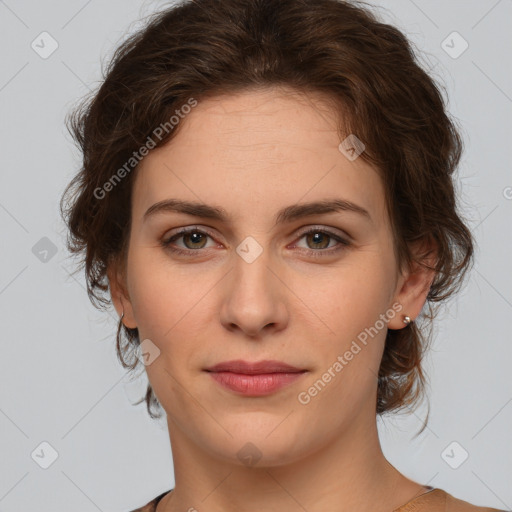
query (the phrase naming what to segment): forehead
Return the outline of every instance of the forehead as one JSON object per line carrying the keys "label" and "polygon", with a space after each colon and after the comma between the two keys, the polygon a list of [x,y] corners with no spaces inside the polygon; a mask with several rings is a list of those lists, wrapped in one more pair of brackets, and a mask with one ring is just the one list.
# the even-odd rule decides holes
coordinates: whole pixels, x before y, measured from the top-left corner
{"label": "forehead", "polygon": [[150,152],[139,165],[134,186],[133,203],[134,217],[141,216],[151,205],[168,197],[175,197],[222,206],[235,216],[263,215],[270,216],[284,205],[335,197],[341,197],[359,204],[370,211],[377,217],[382,216],[384,203],[382,183],[376,170],[360,158],[351,161],[339,148],[340,140],[337,115],[329,98],[279,89],[264,89],[210,98],[202,101],[180,120],[181,126],[176,136],[165,145]]}
{"label": "forehead", "polygon": [[283,158],[288,158],[293,147],[314,151],[327,146],[336,140],[337,122],[334,109],[325,96],[298,92],[292,89],[271,88],[250,90],[232,95],[224,95],[207,99],[200,102],[184,120],[181,128],[184,132],[179,143],[196,145],[196,149],[215,145],[228,150],[227,158],[234,156],[238,158],[236,152],[244,153],[248,151],[262,155],[266,150],[283,151]]}

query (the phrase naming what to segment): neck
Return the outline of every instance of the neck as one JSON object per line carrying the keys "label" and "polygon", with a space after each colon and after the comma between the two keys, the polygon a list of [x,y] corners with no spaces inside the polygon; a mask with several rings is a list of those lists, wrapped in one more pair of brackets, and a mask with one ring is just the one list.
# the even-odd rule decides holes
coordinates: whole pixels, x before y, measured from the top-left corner
{"label": "neck", "polygon": [[426,490],[423,486],[408,479],[397,471],[385,458],[380,445],[375,416],[372,421],[354,426],[343,435],[333,431],[330,439],[323,439],[317,449],[294,461],[279,465],[257,463],[253,466],[246,466],[238,461],[234,462],[230,459],[222,460],[201,448],[168,417],[168,423],[172,449],[176,484],[173,492],[166,496],[158,508],[158,512],[170,512],[188,510],[206,510],[210,512],[225,512],[231,510],[243,510],[248,512],[265,510],[271,512],[283,510],[317,512],[334,509],[340,512],[359,511],[388,512],[397,508]]}

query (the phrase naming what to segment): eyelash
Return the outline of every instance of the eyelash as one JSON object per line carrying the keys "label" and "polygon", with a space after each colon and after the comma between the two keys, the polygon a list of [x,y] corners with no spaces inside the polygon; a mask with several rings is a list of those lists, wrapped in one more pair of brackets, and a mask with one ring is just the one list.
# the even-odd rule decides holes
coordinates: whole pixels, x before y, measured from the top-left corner
{"label": "eyelash", "polygon": [[[315,258],[320,257],[325,257],[334,254],[351,246],[352,243],[342,238],[338,235],[328,230],[313,227],[301,233],[299,239],[300,239],[309,234],[322,233],[339,242],[338,246],[334,248],[313,250],[315,249],[301,249],[305,251]],[[165,248],[178,255],[189,256],[193,257],[191,253],[198,252],[200,249],[192,249],[184,250],[176,247],[172,247],[171,243],[187,234],[196,233],[209,236],[211,239],[213,236],[207,232],[193,227],[188,228],[184,228],[177,233],[168,238],[161,241],[161,245]]]}

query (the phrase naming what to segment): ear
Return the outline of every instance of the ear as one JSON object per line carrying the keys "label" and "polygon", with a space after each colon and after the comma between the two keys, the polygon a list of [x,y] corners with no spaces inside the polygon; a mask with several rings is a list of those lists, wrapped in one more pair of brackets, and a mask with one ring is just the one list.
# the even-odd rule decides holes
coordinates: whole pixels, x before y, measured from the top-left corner
{"label": "ear", "polygon": [[426,243],[425,240],[412,245],[412,251],[415,257],[409,269],[401,274],[398,280],[396,291],[393,303],[399,302],[402,306],[402,311],[388,322],[388,329],[400,329],[408,326],[404,322],[404,317],[407,316],[413,321],[418,317],[426,301],[431,286],[436,274],[435,268],[437,260],[437,245],[433,242]]}
{"label": "ear", "polygon": [[121,271],[116,263],[111,263],[107,269],[107,274],[112,302],[119,316],[122,317],[122,321],[125,326],[129,328],[137,328],[132,306],[126,285],[125,273]]}

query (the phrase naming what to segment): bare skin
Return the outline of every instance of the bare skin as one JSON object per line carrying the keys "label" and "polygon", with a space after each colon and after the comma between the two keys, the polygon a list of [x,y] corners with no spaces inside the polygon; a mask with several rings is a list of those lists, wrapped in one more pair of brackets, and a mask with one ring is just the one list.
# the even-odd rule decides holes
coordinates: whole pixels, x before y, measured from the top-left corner
{"label": "bare skin", "polygon": [[[385,206],[384,188],[377,171],[360,158],[351,161],[338,148],[340,141],[334,116],[321,96],[305,96],[286,89],[267,89],[204,100],[181,122],[180,131],[170,143],[151,152],[140,164],[133,189],[132,220],[126,274],[113,267],[108,270],[113,301],[126,326],[138,328],[141,341],[148,338],[161,352],[146,369],[152,388],[166,412],[175,472],[175,490],[160,501],[157,512],[206,511],[389,512],[428,490],[404,476],[385,459],[379,442],[375,410],[378,374],[387,329],[404,329],[404,314],[414,320],[422,310],[433,275],[417,266],[400,274],[393,250],[391,225]],[[277,360],[308,370],[300,379],[265,397],[247,397],[220,386],[204,368],[230,359]],[[275,224],[276,212],[287,206],[340,198],[366,209],[370,216],[347,210],[313,215]],[[171,198],[200,202],[222,208],[232,218],[230,222],[170,211],[143,217],[154,203]],[[386,324],[333,376],[333,363],[347,352],[358,335],[385,314]],[[236,248],[250,235],[263,251],[250,263],[238,254]],[[331,368],[331,380],[306,404],[297,399]],[[250,441],[261,458],[251,466],[237,455]],[[166,248],[161,244],[185,226],[195,227],[200,235],[182,235]],[[346,247],[325,230],[351,243]],[[311,227],[319,235],[303,235]],[[187,252],[181,255],[171,251],[170,247]]]}

